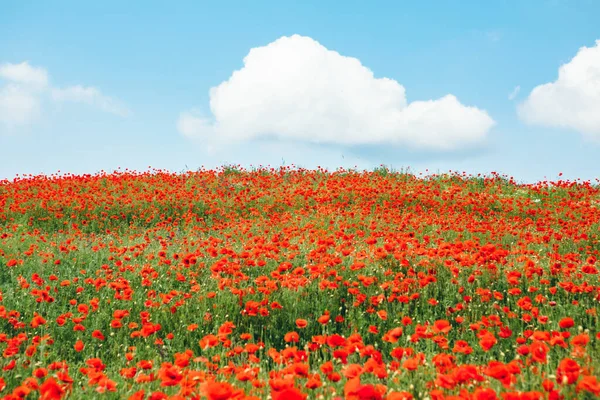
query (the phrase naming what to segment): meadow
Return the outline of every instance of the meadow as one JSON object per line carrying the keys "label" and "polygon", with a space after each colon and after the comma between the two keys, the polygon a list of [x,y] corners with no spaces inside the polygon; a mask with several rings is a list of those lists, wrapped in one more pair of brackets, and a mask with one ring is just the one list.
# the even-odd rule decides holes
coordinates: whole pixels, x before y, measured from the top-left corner
{"label": "meadow", "polygon": [[475,176],[453,173],[424,177],[381,167],[373,171],[331,171],[290,168],[246,170],[226,166],[217,170],[175,173],[165,171],[100,173],[92,175],[28,176],[0,182],[0,397],[7,399],[36,398],[135,399],[383,399],[478,400],[591,399],[600,397],[600,331],[598,327],[600,228],[600,188],[597,182],[556,180],[524,185],[502,175]]}

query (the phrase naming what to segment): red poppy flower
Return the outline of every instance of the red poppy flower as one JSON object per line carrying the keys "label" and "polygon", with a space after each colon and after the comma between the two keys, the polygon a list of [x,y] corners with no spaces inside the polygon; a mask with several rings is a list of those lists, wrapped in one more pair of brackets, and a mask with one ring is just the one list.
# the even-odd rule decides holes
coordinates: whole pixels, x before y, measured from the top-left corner
{"label": "red poppy flower", "polygon": [[92,337],[94,338],[102,341],[105,340],[105,336],[103,335],[101,331],[98,330],[94,330],[92,333]]}

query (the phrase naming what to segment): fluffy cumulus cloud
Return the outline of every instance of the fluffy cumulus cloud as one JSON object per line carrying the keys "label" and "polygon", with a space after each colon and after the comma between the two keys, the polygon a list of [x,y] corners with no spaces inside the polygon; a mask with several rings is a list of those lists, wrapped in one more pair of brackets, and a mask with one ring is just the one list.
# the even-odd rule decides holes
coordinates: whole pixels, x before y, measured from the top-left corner
{"label": "fluffy cumulus cloud", "polygon": [[251,49],[243,61],[243,68],[234,72],[228,80],[210,90],[211,119],[193,111],[181,113],[176,127],[184,136],[201,138],[207,141],[229,143],[260,138],[275,138],[297,141],[351,145],[370,144],[394,144],[426,149],[451,150],[481,142],[495,122],[486,112],[478,108],[464,105],[452,94],[433,100],[407,102],[404,86],[392,79],[374,77],[373,73],[357,59],[329,50],[311,38],[296,35],[289,37],[283,37],[265,46]]}
{"label": "fluffy cumulus cloud", "polygon": [[0,65],[0,127],[6,127],[13,128],[34,122],[42,113],[43,106],[48,100],[56,103],[67,101],[88,104],[104,111],[123,116],[127,115],[128,111],[119,101],[104,95],[98,89],[93,87],[73,86],[64,88],[52,87],[49,83],[48,73],[44,68],[31,66],[27,61],[17,64],[5,63]]}
{"label": "fluffy cumulus cloud", "polygon": [[571,61],[561,66],[558,72],[558,79],[553,82],[540,85],[534,88],[525,101],[518,106],[518,113],[521,119],[528,124],[571,129],[580,132],[591,139],[600,141],[600,40],[592,47],[582,47]]}

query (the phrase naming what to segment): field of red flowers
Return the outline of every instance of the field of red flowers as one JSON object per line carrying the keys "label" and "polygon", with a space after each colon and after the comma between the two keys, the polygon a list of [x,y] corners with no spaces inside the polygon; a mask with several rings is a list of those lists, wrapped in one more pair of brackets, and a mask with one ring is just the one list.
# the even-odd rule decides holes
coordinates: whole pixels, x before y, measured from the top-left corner
{"label": "field of red flowers", "polygon": [[177,174],[162,172],[24,177],[0,183],[0,396],[5,398],[256,399],[507,399],[590,399],[600,397],[600,330],[598,326],[600,227],[600,188],[596,182],[560,181],[524,185],[502,176],[476,177],[452,174],[423,177],[381,168],[372,172],[284,169],[247,170],[224,168]]}

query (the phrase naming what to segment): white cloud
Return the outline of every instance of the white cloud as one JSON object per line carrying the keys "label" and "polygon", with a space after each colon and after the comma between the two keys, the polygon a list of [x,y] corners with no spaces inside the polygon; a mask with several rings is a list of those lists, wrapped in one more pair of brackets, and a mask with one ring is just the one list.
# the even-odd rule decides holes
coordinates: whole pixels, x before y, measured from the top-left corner
{"label": "white cloud", "polygon": [[183,112],[181,113],[177,122],[177,128],[180,133],[187,137],[194,138],[197,133],[201,132],[205,134],[209,132],[212,128],[210,120],[199,116],[197,112],[189,111],[191,112]]}
{"label": "white cloud", "polygon": [[582,47],[571,61],[561,66],[558,72],[558,79],[553,82],[540,85],[534,88],[526,100],[518,106],[518,113],[521,119],[528,124],[572,129],[580,132],[591,139],[600,140],[600,40],[592,47]]}
{"label": "white cloud", "polygon": [[[31,66],[27,61],[18,64],[4,63],[0,65],[0,128],[4,126],[11,129],[34,122],[43,112],[44,106],[48,101],[61,102],[67,101],[85,103],[104,111],[122,116],[126,116],[129,112],[126,107],[117,100],[102,94],[99,89],[92,87],[86,87],[79,85],[63,88],[52,87],[49,83],[48,73],[44,68]],[[1,81],[5,81],[4,86]]]}
{"label": "white cloud", "polygon": [[521,88],[520,87],[518,84],[509,95],[508,98],[508,99],[512,101],[513,100],[516,98],[519,93]]}
{"label": "white cloud", "polygon": [[19,64],[4,63],[0,65],[0,77],[12,82],[38,88],[42,88],[46,86],[48,82],[48,76],[46,70],[42,68],[29,66],[28,62],[23,62]]}
{"label": "white cloud", "polygon": [[35,119],[39,115],[40,107],[38,96],[24,88],[18,85],[10,84],[0,89],[0,123],[10,127],[25,124]]}
{"label": "white cloud", "polygon": [[177,125],[179,132],[188,137],[199,137],[207,141],[231,143],[258,138],[275,138],[316,143],[328,143],[354,145],[365,144],[396,144],[419,148],[450,150],[482,141],[494,122],[484,110],[463,105],[451,94],[435,100],[407,102],[404,87],[392,78],[378,78],[356,58],[343,56],[326,48],[311,38],[295,35],[291,37],[283,37],[265,46],[251,49],[244,59],[244,68],[234,72],[228,80],[210,90],[210,107],[213,118],[209,120],[188,112],[181,113]]}
{"label": "white cloud", "polygon": [[492,42],[497,42],[501,40],[502,38],[502,32],[495,30],[491,30],[493,31],[487,31],[486,34],[487,39],[491,41]]}
{"label": "white cloud", "polygon": [[129,110],[117,100],[102,94],[99,89],[92,87],[86,87],[79,85],[63,88],[58,88],[52,89],[52,99],[58,102],[71,102],[84,103],[98,108],[106,112],[122,116],[126,116],[129,114]]}
{"label": "white cloud", "polygon": [[14,64],[6,63],[0,64],[0,80],[8,81],[4,86],[0,86],[0,124],[12,128],[16,126],[26,124],[36,119],[40,113],[40,97],[48,83],[47,71],[42,68],[30,66],[26,61],[19,64]]}

